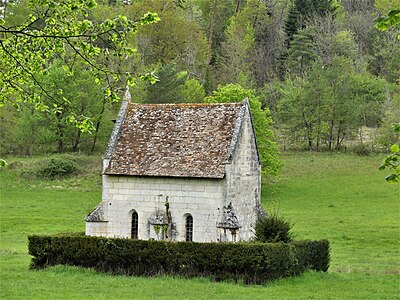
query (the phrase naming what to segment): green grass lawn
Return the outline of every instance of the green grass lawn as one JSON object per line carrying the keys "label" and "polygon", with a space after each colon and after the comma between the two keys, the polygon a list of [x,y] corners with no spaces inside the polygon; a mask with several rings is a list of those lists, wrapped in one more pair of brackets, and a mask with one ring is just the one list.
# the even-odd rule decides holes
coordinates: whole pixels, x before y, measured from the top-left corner
{"label": "green grass lawn", "polygon": [[[9,170],[0,172],[0,299],[224,299],[400,299],[400,244],[400,185],[389,185],[384,180],[385,173],[377,170],[382,156],[362,157],[343,154],[288,153],[281,156],[286,163],[281,178],[273,185],[267,184],[263,186],[263,205],[269,213],[277,211],[295,224],[294,231],[297,239],[328,239],[331,243],[332,266],[327,273],[308,272],[298,277],[279,280],[260,286],[247,286],[227,282],[215,283],[206,278],[189,279],[168,277],[149,278],[117,276],[96,273],[91,270],[60,266],[41,271],[29,270],[30,257],[27,253],[27,234],[44,234],[73,231],[83,231],[85,226],[83,218],[101,199],[101,181],[97,167],[89,167],[90,173],[86,172],[78,177],[65,180],[48,181],[29,178],[23,171],[39,164],[41,160],[23,159],[10,164]],[[96,165],[96,160],[100,165],[100,158],[84,158],[82,164]]]}

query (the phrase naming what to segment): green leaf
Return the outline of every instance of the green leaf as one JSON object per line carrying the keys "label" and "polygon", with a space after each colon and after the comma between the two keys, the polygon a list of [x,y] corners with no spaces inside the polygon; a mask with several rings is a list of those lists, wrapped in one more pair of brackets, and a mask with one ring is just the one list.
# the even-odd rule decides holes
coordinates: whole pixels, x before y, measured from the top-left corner
{"label": "green leaf", "polygon": [[68,119],[70,123],[74,123],[76,120],[75,116],[74,115],[70,115]]}
{"label": "green leaf", "polygon": [[391,10],[388,14],[388,16],[391,18],[395,18],[399,13],[400,15],[400,9],[393,9],[395,10]]}
{"label": "green leaf", "polygon": [[7,167],[7,163],[6,160],[2,159],[0,159],[0,170],[6,167]]}
{"label": "green leaf", "polygon": [[381,23],[377,23],[376,26],[377,28],[383,31],[385,31],[389,28],[387,24],[383,22],[379,22]]}
{"label": "green leaf", "polygon": [[394,153],[400,152],[400,148],[398,144],[393,144],[390,148],[391,152]]}
{"label": "green leaf", "polygon": [[97,5],[96,1],[92,0],[88,0],[90,1],[86,1],[86,5],[88,9],[92,9],[96,7]]}
{"label": "green leaf", "polygon": [[390,183],[395,183],[399,182],[399,175],[395,174],[391,174],[391,175],[385,177],[386,181]]}
{"label": "green leaf", "polygon": [[148,24],[155,23],[161,20],[158,15],[157,13],[147,12],[141,19],[141,24],[144,25]]}
{"label": "green leaf", "polygon": [[127,79],[127,82],[129,86],[133,86],[136,85],[136,79],[131,77]]}
{"label": "green leaf", "polygon": [[159,81],[159,78],[152,72],[150,72],[140,76],[141,79],[145,81],[147,81],[151,84],[154,84]]}
{"label": "green leaf", "polygon": [[104,94],[106,97],[110,97],[112,93],[110,88],[106,88],[108,89],[105,89]]}
{"label": "green leaf", "polygon": [[17,103],[13,102],[12,104],[13,108],[17,110],[18,112],[20,109],[20,105]]}

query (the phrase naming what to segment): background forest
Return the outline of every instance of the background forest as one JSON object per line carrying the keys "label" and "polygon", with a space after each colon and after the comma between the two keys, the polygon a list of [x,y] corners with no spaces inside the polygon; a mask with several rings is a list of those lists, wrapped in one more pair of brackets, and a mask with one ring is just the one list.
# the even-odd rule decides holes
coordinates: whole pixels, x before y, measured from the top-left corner
{"label": "background forest", "polygon": [[[135,21],[149,11],[157,13],[161,21],[140,27],[136,34],[128,36],[128,44],[138,51],[122,60],[110,55],[99,56],[97,60],[103,60],[117,70],[128,69],[143,74],[153,71],[159,80],[154,84],[141,80],[129,88],[134,102],[151,103],[214,102],[239,100],[248,96],[256,119],[257,133],[265,138],[264,146],[274,150],[272,127],[279,145],[284,149],[305,149],[321,151],[346,150],[364,154],[374,151],[385,151],[396,139],[390,124],[400,121],[400,51],[399,28],[393,27],[383,33],[374,27],[374,19],[400,6],[400,0],[175,0],[146,0],[126,1],[100,1],[87,18],[94,22],[117,15],[124,15]],[[93,153],[104,152],[119,105],[115,98],[110,99],[109,89],[93,75],[85,63],[68,65],[61,59],[53,58],[47,71],[37,76],[47,93],[40,89],[34,92],[41,94],[42,105],[57,107],[51,111],[38,109],[37,103],[28,101],[9,101],[0,109],[0,155],[27,155],[70,152]],[[1,17],[9,27],[20,23],[30,12],[31,8],[26,0],[1,2]],[[85,131],[73,120],[80,117],[91,124]],[[281,166],[277,161],[267,173],[275,173]],[[127,82],[116,80],[115,85],[119,85],[121,93]],[[99,43],[99,47],[108,50],[107,43]],[[9,99],[18,100],[19,94],[11,95]]]}

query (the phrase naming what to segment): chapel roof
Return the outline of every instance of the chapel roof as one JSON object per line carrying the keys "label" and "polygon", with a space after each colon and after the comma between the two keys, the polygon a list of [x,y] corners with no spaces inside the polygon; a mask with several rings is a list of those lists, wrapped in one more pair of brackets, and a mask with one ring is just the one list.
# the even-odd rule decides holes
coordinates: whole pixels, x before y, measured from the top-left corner
{"label": "chapel roof", "polygon": [[106,154],[110,160],[104,171],[108,175],[164,176],[206,178],[223,178],[225,174],[225,165],[230,159],[235,147],[243,117],[246,101],[240,103],[206,104],[138,104],[128,103],[125,107],[124,116],[118,116],[121,118],[119,128],[113,129],[118,131]]}

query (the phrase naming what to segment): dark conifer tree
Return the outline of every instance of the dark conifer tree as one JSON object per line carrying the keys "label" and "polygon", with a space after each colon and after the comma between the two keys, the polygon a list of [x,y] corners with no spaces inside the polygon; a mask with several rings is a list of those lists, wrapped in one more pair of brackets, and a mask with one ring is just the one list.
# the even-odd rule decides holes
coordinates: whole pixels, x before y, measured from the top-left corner
{"label": "dark conifer tree", "polygon": [[323,16],[329,14],[335,14],[337,9],[335,5],[333,0],[293,0],[292,4],[289,9],[287,18],[285,24],[284,30],[286,34],[286,43],[288,48],[290,48],[290,44],[293,38],[293,35],[298,33],[298,31],[307,27],[307,21],[312,20],[315,15],[319,16]]}

